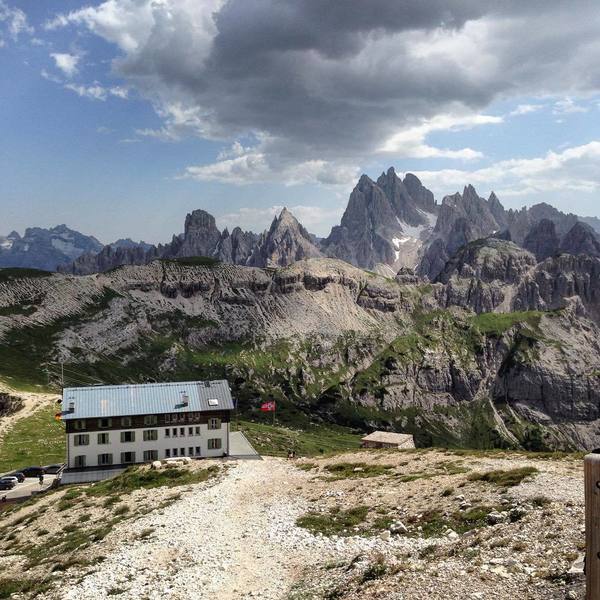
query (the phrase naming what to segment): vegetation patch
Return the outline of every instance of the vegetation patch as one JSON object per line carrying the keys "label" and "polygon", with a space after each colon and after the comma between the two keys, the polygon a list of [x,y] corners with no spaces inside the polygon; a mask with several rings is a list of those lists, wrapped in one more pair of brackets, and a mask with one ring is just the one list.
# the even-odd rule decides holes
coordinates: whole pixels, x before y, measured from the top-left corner
{"label": "vegetation patch", "polygon": [[65,441],[64,424],[55,420],[54,416],[57,410],[56,406],[48,405],[39,409],[29,416],[16,421],[0,440],[0,472],[5,472],[33,465],[42,465],[63,462],[65,458]]}
{"label": "vegetation patch", "polygon": [[384,464],[370,464],[362,462],[345,462],[327,465],[323,469],[331,475],[330,480],[335,480],[351,478],[363,478],[374,477],[384,475],[389,475],[394,465]]}
{"label": "vegetation patch", "polygon": [[420,535],[427,538],[434,537],[443,536],[449,528],[460,534],[470,530],[483,527],[487,525],[487,517],[489,513],[494,511],[497,507],[483,506],[476,506],[467,511],[462,512],[458,511],[449,516],[445,516],[440,510],[433,510],[423,513],[419,519],[413,522],[421,527]]}
{"label": "vegetation patch", "polygon": [[327,536],[336,535],[346,536],[356,534],[360,525],[364,523],[369,512],[368,506],[358,506],[347,510],[342,510],[338,507],[332,508],[328,512],[324,513],[311,512],[297,519],[296,524],[300,527],[307,529],[315,534],[320,533]]}
{"label": "vegetation patch", "polygon": [[165,469],[155,470],[146,467],[132,466],[114,478],[95,483],[86,490],[87,496],[107,496],[115,498],[120,494],[128,493],[137,489],[147,489],[161,487],[171,487],[199,483],[207,480],[216,475],[219,469],[216,465],[205,469],[194,471],[183,468],[169,467]]}
{"label": "vegetation patch", "polygon": [[38,278],[51,276],[52,272],[30,268],[19,268],[16,267],[12,268],[4,268],[0,269],[0,283],[2,283],[20,279],[31,278]]}
{"label": "vegetation patch", "polygon": [[537,468],[529,466],[508,470],[495,470],[482,473],[473,473],[468,476],[469,481],[483,481],[491,483],[501,487],[511,487],[519,485],[524,479],[538,472]]}

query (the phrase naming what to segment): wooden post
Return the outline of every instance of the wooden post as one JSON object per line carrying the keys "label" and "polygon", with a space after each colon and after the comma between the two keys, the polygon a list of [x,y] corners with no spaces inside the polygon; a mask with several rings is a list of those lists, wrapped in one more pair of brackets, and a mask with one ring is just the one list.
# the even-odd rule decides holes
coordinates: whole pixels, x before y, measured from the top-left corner
{"label": "wooden post", "polygon": [[586,455],[584,459],[585,503],[586,554],[585,564],[586,578],[586,600],[600,600],[600,451],[595,451],[594,453]]}

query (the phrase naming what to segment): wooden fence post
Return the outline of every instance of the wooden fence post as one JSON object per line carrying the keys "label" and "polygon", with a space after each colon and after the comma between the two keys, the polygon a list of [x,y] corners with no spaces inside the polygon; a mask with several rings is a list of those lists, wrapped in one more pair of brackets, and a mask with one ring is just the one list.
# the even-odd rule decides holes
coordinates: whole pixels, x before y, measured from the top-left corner
{"label": "wooden fence post", "polygon": [[585,501],[586,557],[585,561],[586,581],[586,600],[600,600],[600,451],[596,451],[585,456],[584,461]]}

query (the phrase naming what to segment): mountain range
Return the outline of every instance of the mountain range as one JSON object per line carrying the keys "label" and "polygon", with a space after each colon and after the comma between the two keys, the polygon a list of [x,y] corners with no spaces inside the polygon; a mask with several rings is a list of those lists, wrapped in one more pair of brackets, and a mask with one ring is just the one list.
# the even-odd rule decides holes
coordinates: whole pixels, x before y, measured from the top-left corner
{"label": "mountain range", "polygon": [[339,258],[355,266],[393,277],[402,269],[411,268],[420,276],[435,281],[456,251],[470,242],[494,235],[531,251],[539,261],[559,252],[597,255],[600,219],[564,213],[545,203],[518,210],[506,210],[493,191],[487,199],[479,196],[473,186],[467,185],[462,192],[444,197],[440,204],[415,175],[408,173],[401,179],[392,167],[375,181],[363,174],[352,192],[339,226],[333,227],[329,236],[321,240],[309,233],[286,208],[275,217],[269,229],[259,235],[239,228],[219,230],[212,215],[200,209],[186,215],[183,234],[173,235],[169,243],[154,245],[124,239],[102,246],[95,237],[80,234],[62,225],[51,229],[29,228],[21,238],[16,231],[0,239],[0,267],[30,267],[82,275],[109,270],[121,265],[147,264],[158,258],[209,257],[230,264],[264,267],[287,266],[305,258],[326,257]]}

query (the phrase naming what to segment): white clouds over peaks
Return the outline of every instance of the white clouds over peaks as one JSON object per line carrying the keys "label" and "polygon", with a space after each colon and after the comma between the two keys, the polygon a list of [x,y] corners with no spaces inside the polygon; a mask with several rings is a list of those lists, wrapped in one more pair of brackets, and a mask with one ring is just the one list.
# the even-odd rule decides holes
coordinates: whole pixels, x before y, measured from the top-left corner
{"label": "white clouds over peaks", "polygon": [[514,159],[499,161],[488,167],[472,170],[445,169],[437,171],[424,171],[416,172],[426,186],[441,195],[447,194],[449,190],[461,188],[467,181],[486,190],[494,189],[500,196],[519,196],[532,195],[547,192],[592,192],[600,190],[600,171],[597,166],[600,159],[600,141],[594,141],[586,144],[565,149],[561,152],[548,151],[544,156],[526,159]]}
{"label": "white clouds over peaks", "polygon": [[[483,114],[493,101],[536,96],[574,97],[600,92],[600,64],[597,59],[600,12],[589,0],[531,0],[527,2],[484,0],[433,0],[427,3],[378,0],[364,2],[293,0],[108,0],[58,16],[46,24],[47,29],[84,28],[117,47],[112,69],[151,102],[164,122],[161,128],[137,131],[138,135],[174,141],[188,134],[223,142],[225,148],[238,139],[256,138],[260,144],[237,155],[219,157],[212,165],[190,166],[187,175],[207,181],[231,176],[238,183],[274,180],[278,174],[284,182],[339,180],[338,172],[350,172],[373,157],[472,160],[482,158],[480,149],[460,146],[439,148],[427,141],[430,134],[498,123],[502,118]],[[510,116],[532,113],[535,105],[520,105]],[[555,109],[573,113],[577,105],[563,104]]]}
{"label": "white clouds over peaks", "polygon": [[71,83],[65,84],[65,88],[76,93],[81,97],[96,100],[105,101],[108,97],[112,96],[124,99],[128,98],[128,91],[124,88],[116,86],[114,87],[105,87],[96,82],[89,85]]}

